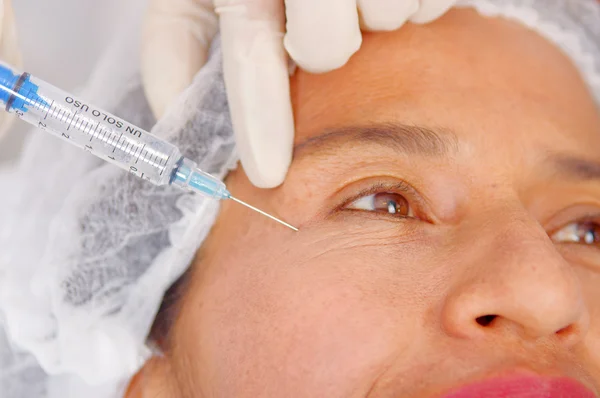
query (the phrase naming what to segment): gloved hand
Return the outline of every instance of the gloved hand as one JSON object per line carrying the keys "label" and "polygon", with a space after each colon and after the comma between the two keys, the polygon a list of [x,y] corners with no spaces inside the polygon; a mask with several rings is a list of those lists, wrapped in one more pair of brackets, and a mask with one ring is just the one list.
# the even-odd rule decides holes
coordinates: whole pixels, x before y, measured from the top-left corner
{"label": "gloved hand", "polygon": [[205,62],[210,43],[217,30],[219,22],[224,60],[224,75],[233,124],[242,164],[250,180],[258,187],[271,188],[282,183],[291,161],[294,129],[289,90],[288,55],[302,68],[311,72],[324,72],[341,67],[361,45],[361,28],[369,30],[396,30],[408,20],[417,23],[426,23],[442,15],[457,0],[285,0],[259,0],[151,0],[144,27],[142,53],[142,74],[147,95],[156,116],[160,117],[176,95],[189,85],[193,77]]}
{"label": "gloved hand", "polygon": [[[17,45],[15,22],[14,16],[12,8],[11,0],[0,0],[0,60],[17,67],[20,67],[22,63],[21,59],[21,55]],[[5,112],[0,112],[0,139],[8,129],[14,120],[14,116]]]}

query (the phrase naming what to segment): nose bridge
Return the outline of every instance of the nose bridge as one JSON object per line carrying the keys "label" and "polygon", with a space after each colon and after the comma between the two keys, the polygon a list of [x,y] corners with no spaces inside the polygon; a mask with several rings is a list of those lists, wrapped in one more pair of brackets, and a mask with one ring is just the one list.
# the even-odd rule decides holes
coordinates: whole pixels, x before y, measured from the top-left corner
{"label": "nose bridge", "polygon": [[493,261],[505,269],[511,266],[515,267],[520,271],[526,271],[536,273],[544,271],[543,275],[554,276],[557,271],[562,276],[567,271],[571,274],[570,268],[558,251],[542,226],[526,212],[512,211],[496,218],[494,229],[490,235],[495,236],[494,243],[491,249],[496,251],[496,257],[497,261]]}
{"label": "nose bridge", "polygon": [[517,208],[508,211],[504,209],[487,218],[477,230],[477,236],[473,240],[472,255],[468,257],[462,273],[446,303],[447,311],[446,315],[454,318],[445,320],[456,333],[474,332],[473,325],[481,333],[479,319],[492,317],[497,324],[501,322],[516,324],[529,336],[536,337],[551,335],[567,330],[580,330],[586,323],[586,311],[579,282],[571,267],[560,254],[542,227],[526,210]]}

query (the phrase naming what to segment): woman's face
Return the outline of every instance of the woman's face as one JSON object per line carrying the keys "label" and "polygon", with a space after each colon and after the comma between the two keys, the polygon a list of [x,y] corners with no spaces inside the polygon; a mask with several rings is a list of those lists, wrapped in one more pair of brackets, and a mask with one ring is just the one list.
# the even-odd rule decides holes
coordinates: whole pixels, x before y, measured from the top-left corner
{"label": "woman's face", "polygon": [[[198,256],[172,335],[172,348],[167,356],[150,362],[141,374],[156,397],[431,397],[474,382],[500,377],[506,384],[487,385],[495,397],[586,397],[566,393],[572,386],[554,382],[549,376],[568,376],[597,391],[600,384],[600,118],[589,93],[568,60],[543,38],[510,21],[485,19],[470,10],[454,11],[430,26],[409,26],[396,32],[366,35],[360,51],[343,69],[319,76],[297,71],[292,86],[297,131],[294,161],[284,184],[275,190],[255,189],[240,169],[229,176],[228,185],[234,195],[282,218],[301,229],[296,233],[234,203],[225,203],[214,230]],[[459,397],[488,396],[474,387]],[[517,379],[538,374],[546,379]]]}

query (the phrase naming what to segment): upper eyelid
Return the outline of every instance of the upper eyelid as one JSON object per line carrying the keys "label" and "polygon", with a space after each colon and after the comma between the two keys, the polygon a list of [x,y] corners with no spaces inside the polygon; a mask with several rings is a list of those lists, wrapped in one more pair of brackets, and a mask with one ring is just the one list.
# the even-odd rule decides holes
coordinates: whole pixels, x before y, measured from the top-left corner
{"label": "upper eyelid", "polygon": [[552,216],[540,221],[541,224],[547,232],[548,236],[552,236],[557,232],[572,224],[579,224],[588,222],[592,222],[600,224],[600,211],[597,204],[590,204],[585,203],[579,204],[571,205],[557,212],[553,212]]}

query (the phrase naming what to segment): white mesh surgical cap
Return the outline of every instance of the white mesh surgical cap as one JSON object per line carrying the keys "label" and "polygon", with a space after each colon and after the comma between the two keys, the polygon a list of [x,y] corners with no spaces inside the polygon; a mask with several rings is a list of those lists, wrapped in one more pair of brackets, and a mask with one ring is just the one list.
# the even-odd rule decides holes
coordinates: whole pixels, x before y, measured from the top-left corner
{"label": "white mesh surgical cap", "polygon": [[[0,326],[4,325],[5,335],[0,332],[0,389],[6,398],[37,397],[80,397],[117,398],[122,392],[123,385],[151,354],[146,338],[165,291],[185,271],[216,218],[218,203],[170,188],[154,187],[43,134],[36,134],[28,143],[18,167],[0,174],[0,187],[11,196],[0,195]],[[202,169],[222,178],[236,162],[232,129],[228,115],[218,42],[213,47],[209,62],[170,110],[152,129],[153,133],[175,142],[186,156],[198,162]],[[552,41],[572,58],[600,105],[600,5],[594,0],[461,0],[458,7],[474,7],[483,15],[508,17],[519,21]],[[139,43],[135,40],[117,42],[101,61],[82,96],[144,128],[149,128],[154,122],[143,94],[137,66],[122,68],[118,61],[129,57]]]}
{"label": "white mesh surgical cap", "polygon": [[[34,134],[27,143],[22,158],[16,168],[0,176],[0,187],[10,195],[0,195],[0,320],[6,332],[4,345],[0,334],[0,390],[3,398],[48,396],[69,397],[118,396],[123,383],[152,355],[145,341],[165,291],[186,269],[211,227],[218,211],[218,202],[170,187],[157,187],[94,158],[48,135]],[[228,112],[217,39],[208,63],[198,74],[192,84],[154,127],[151,133],[174,142],[186,157],[197,162],[201,169],[223,179],[236,162],[233,133]],[[143,92],[137,67],[129,69],[118,60],[129,59],[133,44],[124,40],[110,48],[81,96],[147,130],[154,122]]]}

